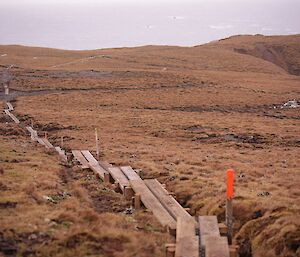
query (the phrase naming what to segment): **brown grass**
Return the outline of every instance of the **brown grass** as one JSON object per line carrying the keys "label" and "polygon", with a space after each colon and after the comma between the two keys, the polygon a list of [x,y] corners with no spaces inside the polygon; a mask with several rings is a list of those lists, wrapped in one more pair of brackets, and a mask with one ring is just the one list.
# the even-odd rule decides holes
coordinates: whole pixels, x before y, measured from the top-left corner
{"label": "brown grass", "polygon": [[[300,77],[290,75],[285,68],[257,56],[252,51],[256,44],[263,41],[273,51],[274,45],[285,45],[289,50],[299,40],[299,36],[285,37],[239,37],[194,48],[150,47],[127,49],[101,50],[93,52],[69,52],[28,48],[22,55],[18,47],[8,47],[4,49],[12,56],[9,62],[14,62],[29,70],[18,69],[13,72],[21,79],[14,82],[14,87],[29,90],[36,88],[45,89],[61,88],[86,89],[78,91],[65,91],[19,98],[15,104],[17,113],[32,117],[41,130],[48,131],[51,142],[59,145],[61,135],[66,137],[65,146],[69,149],[85,149],[94,150],[94,127],[100,132],[101,158],[117,165],[128,165],[142,170],[145,178],[156,177],[176,194],[178,201],[197,215],[216,214],[221,222],[224,218],[225,188],[225,170],[232,167],[236,170],[234,210],[235,216],[235,240],[239,242],[241,256],[297,256],[299,252],[299,162],[299,109],[274,109],[290,99],[299,99]],[[62,245],[52,250],[58,255],[75,253],[66,246],[84,238],[91,242],[92,248],[106,256],[118,256],[119,252],[126,256],[143,256],[153,251],[159,255],[163,254],[161,239],[165,240],[166,236],[148,213],[138,213],[130,217],[120,214],[125,207],[122,198],[109,187],[105,187],[95,179],[92,184],[87,178],[93,174],[76,171],[58,173],[44,165],[52,180],[40,188],[59,198],[59,204],[51,205],[51,218],[62,220],[57,227],[72,226],[72,233],[65,235],[60,233]],[[4,152],[0,157],[5,160],[4,175],[13,177],[14,181],[25,181],[27,177],[9,170],[7,165],[17,165],[23,167],[24,163],[11,163],[12,157]],[[48,66],[83,58],[93,54],[111,54],[112,59],[100,57],[93,60],[64,65],[56,69]],[[113,247],[123,247],[112,254],[106,249],[94,247],[95,242],[103,242],[105,235],[112,240]],[[90,70],[110,72],[105,75],[92,75],[79,72]],[[288,62],[284,53],[280,59],[297,66],[297,55]],[[65,190],[72,195],[60,201],[59,193]],[[32,170],[45,164],[30,161]],[[43,55],[38,63],[31,62],[32,56]],[[78,224],[92,231],[79,233]],[[88,247],[84,244],[79,244],[77,250],[84,252]],[[245,49],[251,52],[239,53],[234,48]],[[112,235],[106,231],[109,227],[116,227]],[[36,158],[50,158],[44,152]],[[55,129],[48,129],[52,123],[56,123]],[[50,204],[40,204],[45,209]],[[136,242],[138,233],[141,243]],[[38,71],[37,67],[49,70]],[[127,239],[122,238],[124,234],[128,235]]]}

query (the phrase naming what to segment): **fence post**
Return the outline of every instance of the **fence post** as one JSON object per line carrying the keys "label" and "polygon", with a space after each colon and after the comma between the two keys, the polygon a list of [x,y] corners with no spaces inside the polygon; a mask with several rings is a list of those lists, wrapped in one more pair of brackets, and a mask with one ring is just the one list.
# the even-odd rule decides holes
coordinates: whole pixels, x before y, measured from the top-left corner
{"label": "fence post", "polygon": [[95,128],[95,133],[96,147],[96,152],[97,160],[99,160],[99,141],[97,128]]}
{"label": "fence post", "polygon": [[226,192],[227,196],[226,203],[226,217],[227,233],[228,241],[230,245],[232,244],[233,226],[233,208],[232,204],[233,194],[233,186],[234,176],[234,172],[232,169],[228,169],[226,173]]}

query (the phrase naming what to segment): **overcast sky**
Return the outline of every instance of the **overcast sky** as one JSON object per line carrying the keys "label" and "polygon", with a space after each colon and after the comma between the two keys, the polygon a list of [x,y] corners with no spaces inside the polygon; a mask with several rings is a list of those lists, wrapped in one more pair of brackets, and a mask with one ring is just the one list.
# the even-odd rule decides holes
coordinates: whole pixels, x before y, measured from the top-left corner
{"label": "overcast sky", "polygon": [[300,0],[0,0],[0,44],[18,44],[51,47],[69,49],[91,49],[154,44],[167,45],[178,45],[187,46],[196,45],[237,34],[256,34],[275,35],[300,33]]}

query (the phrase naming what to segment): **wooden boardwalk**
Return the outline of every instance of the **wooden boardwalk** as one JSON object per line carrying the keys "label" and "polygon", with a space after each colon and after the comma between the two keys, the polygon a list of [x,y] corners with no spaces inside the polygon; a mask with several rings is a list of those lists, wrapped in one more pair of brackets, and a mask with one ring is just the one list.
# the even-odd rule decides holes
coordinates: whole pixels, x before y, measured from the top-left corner
{"label": "wooden boardwalk", "polygon": [[20,124],[19,118],[18,120],[15,115],[10,112],[10,111],[6,109],[6,110],[3,111],[7,114],[5,115],[8,115],[16,124]]}
{"label": "wooden boardwalk", "polygon": [[[172,257],[229,257],[230,251],[227,238],[220,235],[219,226],[216,216],[200,216],[196,219],[189,214],[174,198],[157,179],[147,179],[143,180],[135,170],[129,166],[116,167],[105,161],[99,161],[87,150],[72,150],[73,160],[79,163],[82,169],[90,169],[95,172],[100,179],[107,183],[110,182],[114,183],[127,200],[134,200],[134,208],[139,208],[141,203],[150,210],[160,223],[169,230],[172,235],[176,236],[176,244],[172,249]],[[62,160],[70,164],[69,155],[59,146],[54,147],[47,138],[43,138],[39,137],[37,131],[28,126],[26,128],[30,134],[32,140],[35,141],[49,149],[54,149],[59,155]],[[21,122],[11,113],[14,109],[10,103],[7,103],[7,107],[4,111],[15,123],[19,124]]]}

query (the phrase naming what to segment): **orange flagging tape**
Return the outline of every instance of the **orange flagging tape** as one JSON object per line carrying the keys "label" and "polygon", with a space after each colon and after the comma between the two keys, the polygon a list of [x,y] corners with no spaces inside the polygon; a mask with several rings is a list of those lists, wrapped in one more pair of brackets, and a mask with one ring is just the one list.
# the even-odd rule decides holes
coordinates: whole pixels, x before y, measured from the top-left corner
{"label": "orange flagging tape", "polygon": [[230,169],[228,169],[227,172],[226,185],[227,183],[227,199],[229,200],[233,198],[233,188],[234,174],[234,170]]}

